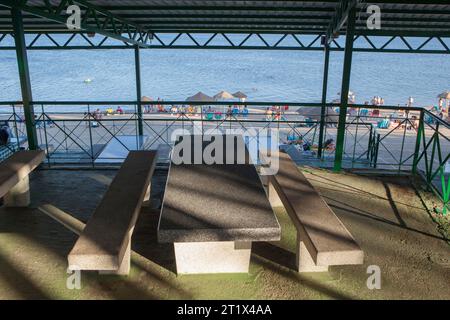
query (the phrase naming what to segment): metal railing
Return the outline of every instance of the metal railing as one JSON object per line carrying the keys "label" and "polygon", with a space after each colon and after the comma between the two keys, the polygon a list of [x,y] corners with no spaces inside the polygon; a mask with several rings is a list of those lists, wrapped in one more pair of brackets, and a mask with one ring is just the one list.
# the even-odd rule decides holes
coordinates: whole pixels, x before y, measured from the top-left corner
{"label": "metal railing", "polygon": [[[280,144],[289,146],[298,155],[295,160],[299,163],[322,167],[332,167],[334,161],[339,105],[327,103],[324,124],[320,121],[321,105],[317,103],[244,102],[192,102],[166,101],[141,102],[143,113],[139,113],[138,103],[126,101],[98,102],[34,102],[35,124],[40,148],[47,151],[47,166],[62,165],[91,166],[115,165],[123,161],[129,149],[156,149],[159,145],[171,147],[171,135],[177,129],[184,129],[194,133],[202,133],[212,129],[224,131],[228,129],[276,129],[279,134]],[[450,125],[426,109],[394,106],[351,105],[348,110],[344,142],[343,167],[349,169],[375,169],[397,173],[413,173],[421,175],[429,188],[439,196],[443,205],[440,209],[445,214],[448,210],[450,191],[449,173]],[[14,148],[11,152],[26,147],[26,133],[22,108],[5,102],[1,104],[0,120],[9,124],[13,138]],[[324,129],[324,140],[319,144],[319,130]],[[123,151],[108,153],[108,146],[112,146]],[[142,138],[139,134],[139,121],[142,125]],[[317,151],[322,144],[322,153]]]}
{"label": "metal railing", "polygon": [[421,114],[420,124],[418,129],[412,172],[421,175],[428,188],[436,193],[442,202],[442,208],[434,208],[439,212],[443,213],[444,215],[448,213],[450,202],[450,134],[450,124],[435,116],[428,111],[424,110]]}

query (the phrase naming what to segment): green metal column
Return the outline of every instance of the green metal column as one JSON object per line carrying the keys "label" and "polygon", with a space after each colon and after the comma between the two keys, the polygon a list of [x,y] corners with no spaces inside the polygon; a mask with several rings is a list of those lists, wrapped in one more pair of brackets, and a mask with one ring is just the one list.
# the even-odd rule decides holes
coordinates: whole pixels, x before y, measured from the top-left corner
{"label": "green metal column", "polygon": [[16,52],[21,88],[22,97],[27,135],[29,149],[34,150],[38,149],[38,145],[36,129],[34,122],[34,109],[32,103],[32,94],[28,63],[22,16],[22,13],[19,9],[13,8],[11,10],[14,34]]}
{"label": "green metal column", "polygon": [[138,133],[139,135],[143,135],[143,120],[142,105],[141,96],[142,98],[141,86],[141,82],[140,61],[140,53],[139,46],[135,44],[135,66],[136,84],[137,102],[138,124]]}
{"label": "green metal column", "polygon": [[326,109],[327,93],[328,74],[329,64],[329,58],[330,54],[329,45],[325,43],[324,50],[324,71],[323,78],[322,101],[321,113],[320,124],[319,135],[318,152],[318,156],[319,160],[322,156],[322,152],[324,139],[325,119],[326,113],[327,107]]}
{"label": "green metal column", "polygon": [[338,128],[336,145],[334,167],[334,171],[340,171],[342,167],[342,162],[344,150],[344,145],[346,125],[346,118],[348,103],[348,96],[350,84],[351,69],[353,48],[355,24],[355,18],[356,12],[355,8],[351,8],[347,21],[347,27],[345,49],[343,72],[341,92],[341,98]]}

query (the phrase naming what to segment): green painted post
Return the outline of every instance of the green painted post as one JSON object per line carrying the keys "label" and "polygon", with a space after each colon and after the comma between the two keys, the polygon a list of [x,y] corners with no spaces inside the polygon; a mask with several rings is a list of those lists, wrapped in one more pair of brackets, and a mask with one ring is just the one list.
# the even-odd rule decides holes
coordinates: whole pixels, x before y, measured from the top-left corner
{"label": "green painted post", "polygon": [[415,174],[417,173],[417,168],[419,156],[420,148],[420,146],[424,129],[424,110],[421,110],[419,120],[419,125],[417,133],[415,149],[413,161],[412,173]]}
{"label": "green painted post", "polygon": [[139,46],[135,45],[134,49],[135,57],[135,67],[136,83],[137,103],[138,125],[138,133],[139,135],[143,135],[143,120],[142,105],[141,96],[142,98],[141,86],[141,82],[140,61],[140,55]]}
{"label": "green painted post", "polygon": [[356,12],[355,8],[351,8],[347,21],[347,27],[345,49],[343,72],[341,92],[341,98],[339,118],[337,136],[335,156],[334,167],[334,171],[340,171],[342,167],[342,162],[344,150],[344,142],[346,126],[346,118],[348,103],[348,96],[350,84],[351,69],[353,48],[355,25],[355,20]]}
{"label": "green painted post", "polygon": [[324,137],[325,121],[326,111],[327,89],[328,78],[329,60],[330,53],[329,46],[328,44],[325,44],[324,49],[324,70],[323,79],[322,100],[321,113],[319,133],[318,154],[318,156],[319,160],[322,156]]}
{"label": "green painted post", "polygon": [[13,25],[15,45],[20,81],[21,86],[22,100],[24,111],[26,129],[29,149],[34,150],[38,149],[38,143],[34,117],[34,112],[30,77],[28,65],[27,53],[24,32],[22,13],[19,9],[13,8],[11,10]]}
{"label": "green painted post", "polygon": [[440,168],[441,181],[442,189],[442,195],[443,205],[442,214],[445,215],[448,213],[448,208],[450,200],[450,177],[446,183],[445,178],[444,166],[443,164]]}

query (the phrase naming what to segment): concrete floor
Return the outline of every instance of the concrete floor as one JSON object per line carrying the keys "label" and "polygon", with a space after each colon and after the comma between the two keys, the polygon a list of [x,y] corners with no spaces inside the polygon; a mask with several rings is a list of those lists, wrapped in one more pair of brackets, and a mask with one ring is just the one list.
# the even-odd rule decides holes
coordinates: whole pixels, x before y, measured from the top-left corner
{"label": "concrete floor", "polygon": [[[283,231],[281,243],[254,243],[249,275],[201,275],[175,276],[172,245],[161,245],[156,243],[156,228],[166,172],[157,171],[152,182],[154,186],[150,208],[143,209],[134,233],[131,275],[127,277],[101,276],[94,272],[82,272],[81,290],[67,290],[66,257],[78,236],[36,209],[40,204],[49,203],[86,222],[115,174],[113,170],[88,170],[82,171],[60,170],[45,170],[34,172],[31,179],[32,205],[26,209],[0,209],[0,299],[29,298],[54,299],[198,299],[359,299],[450,299],[450,246],[443,238],[423,204],[431,205],[432,195],[416,191],[411,185],[409,179],[400,177],[380,178],[353,175],[348,173],[337,174],[324,170],[303,168],[304,172],[347,227],[365,252],[365,265],[333,267],[325,274],[299,274],[293,270],[295,242],[295,230],[283,209],[275,209]],[[381,290],[369,290],[366,285],[369,265],[378,265],[381,271]]]}

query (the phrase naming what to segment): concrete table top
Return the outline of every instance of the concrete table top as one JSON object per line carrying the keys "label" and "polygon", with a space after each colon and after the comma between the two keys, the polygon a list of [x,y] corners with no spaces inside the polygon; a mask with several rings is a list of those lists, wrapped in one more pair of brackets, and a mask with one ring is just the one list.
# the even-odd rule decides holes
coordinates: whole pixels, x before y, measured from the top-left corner
{"label": "concrete table top", "polygon": [[279,224],[273,212],[258,174],[255,167],[252,163],[240,164],[175,164],[171,162],[158,229],[158,241],[163,243],[182,242],[235,241],[276,241],[280,239],[281,233]]}

